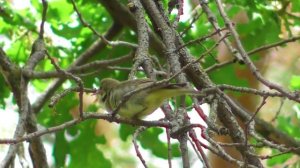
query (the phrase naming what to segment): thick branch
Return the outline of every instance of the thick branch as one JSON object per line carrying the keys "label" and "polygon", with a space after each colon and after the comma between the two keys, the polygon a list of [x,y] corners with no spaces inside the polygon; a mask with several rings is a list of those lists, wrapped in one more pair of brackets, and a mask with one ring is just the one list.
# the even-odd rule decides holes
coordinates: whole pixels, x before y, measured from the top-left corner
{"label": "thick branch", "polygon": [[135,61],[132,67],[132,69],[129,75],[129,78],[132,79],[134,78],[135,74],[137,71],[138,67],[142,65],[146,73],[150,78],[155,79],[155,75],[153,72],[153,68],[149,57],[148,56],[149,41],[148,30],[148,26],[144,16],[144,11],[142,6],[139,0],[132,0],[129,4],[133,5],[130,7],[136,18],[137,25],[138,43],[138,47],[136,51],[136,55],[134,61]]}
{"label": "thick branch", "polygon": [[[106,9],[110,14],[112,16],[113,20],[124,26],[129,27],[134,30],[137,31],[137,24],[135,19],[133,15],[128,9],[127,7],[126,7],[117,0],[98,0]],[[160,55],[162,56],[164,55],[163,50],[164,52],[164,45],[157,36],[156,34],[151,31],[149,31],[149,37],[150,47],[156,52]],[[149,27],[148,30],[151,30]]]}

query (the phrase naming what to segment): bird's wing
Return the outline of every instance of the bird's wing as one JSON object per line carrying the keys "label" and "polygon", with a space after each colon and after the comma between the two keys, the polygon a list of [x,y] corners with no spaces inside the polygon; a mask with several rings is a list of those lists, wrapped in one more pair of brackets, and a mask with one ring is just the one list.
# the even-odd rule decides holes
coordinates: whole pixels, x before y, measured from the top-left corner
{"label": "bird's wing", "polygon": [[187,83],[168,83],[170,84],[162,85],[161,88],[170,89],[174,89],[185,88],[187,85]]}
{"label": "bird's wing", "polygon": [[122,83],[126,85],[131,85],[136,87],[144,85],[148,85],[153,83],[156,82],[148,78],[144,78],[142,79],[129,80],[122,82]]}
{"label": "bird's wing", "polygon": [[152,84],[154,81],[150,79],[146,78],[142,79],[129,80],[121,82],[115,89],[122,89],[124,92],[125,95],[127,92],[130,92],[139,88],[147,86]]}
{"label": "bird's wing", "polygon": [[[147,78],[145,78],[141,79],[129,80],[121,82],[116,89],[121,89],[123,94],[121,95],[123,95],[129,92],[136,90],[140,88],[146,87],[154,83],[155,81],[151,79]],[[186,83],[171,83],[167,84],[163,84],[143,89],[144,93],[147,93],[161,89],[177,89],[184,88],[186,85]]]}

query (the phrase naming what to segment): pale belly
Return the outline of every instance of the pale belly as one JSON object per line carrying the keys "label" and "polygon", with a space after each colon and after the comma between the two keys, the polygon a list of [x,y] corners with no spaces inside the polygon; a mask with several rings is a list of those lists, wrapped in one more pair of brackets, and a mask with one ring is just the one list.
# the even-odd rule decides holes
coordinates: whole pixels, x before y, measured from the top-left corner
{"label": "pale belly", "polygon": [[130,106],[132,105],[128,105],[124,107],[121,107],[118,113],[121,116],[127,118],[143,118],[145,116],[150,114],[156,110],[156,108],[152,108],[146,107],[140,105]]}
{"label": "pale belly", "polygon": [[[159,98],[154,99],[150,97],[149,98],[149,94],[146,98],[147,99],[139,100],[135,100],[135,102],[136,103],[130,103],[130,101],[134,101],[134,100],[128,100],[128,102],[126,102],[124,106],[121,107],[118,113],[121,116],[127,118],[142,118],[152,113],[158,108],[159,108],[163,101],[163,99]],[[138,104],[136,101],[140,102]],[[150,98],[152,99],[149,99]]]}

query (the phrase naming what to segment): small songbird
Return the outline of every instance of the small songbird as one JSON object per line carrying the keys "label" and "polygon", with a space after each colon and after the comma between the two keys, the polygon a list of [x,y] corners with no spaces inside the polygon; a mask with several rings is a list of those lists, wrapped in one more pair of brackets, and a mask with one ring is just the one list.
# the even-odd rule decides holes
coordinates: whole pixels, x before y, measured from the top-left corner
{"label": "small songbird", "polygon": [[[183,87],[187,84],[168,84],[153,86],[154,81],[148,78],[123,81],[122,82],[111,78],[105,78],[101,80],[100,85],[98,92],[100,94],[101,100],[104,104],[107,111],[111,112],[116,109],[125,94],[141,88],[148,87],[144,89],[139,91],[132,94],[120,108],[117,112],[120,116],[127,118],[132,118],[139,119],[144,117],[154,112],[157,108],[161,106],[164,100],[172,97],[185,95],[198,94],[194,90]],[[150,87],[146,86],[153,85]]]}

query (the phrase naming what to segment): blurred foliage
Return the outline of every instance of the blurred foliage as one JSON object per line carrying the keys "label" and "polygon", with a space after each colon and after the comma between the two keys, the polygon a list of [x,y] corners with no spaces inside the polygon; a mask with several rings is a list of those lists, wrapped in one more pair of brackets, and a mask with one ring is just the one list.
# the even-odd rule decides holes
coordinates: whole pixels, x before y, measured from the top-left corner
{"label": "blurred foliage", "polygon": [[[280,156],[274,157],[272,158],[267,160],[267,165],[271,167],[272,167],[278,164],[281,165],[281,164],[286,162],[288,159],[292,157],[292,154],[288,153],[289,154],[278,155]],[[278,154],[279,152],[275,150],[272,150],[272,155]]]}
{"label": "blurred foliage", "polygon": [[[257,0],[252,1],[244,0],[225,0],[228,15],[233,18],[241,12],[245,12],[248,19],[247,23],[236,23],[236,27],[239,33],[244,46],[248,51],[263,45],[279,41],[281,30],[285,29],[291,33],[291,26],[300,26],[300,18],[284,12],[281,7],[290,2],[290,13],[300,13],[300,0],[265,1]],[[58,59],[57,63],[63,68],[67,68],[98,38],[89,29],[82,26],[69,0],[50,0],[47,16],[46,33],[47,47],[50,55]],[[0,1],[0,43],[11,60],[22,67],[29,56],[33,41],[37,38],[38,26],[41,20],[42,5],[39,0],[30,0],[31,4],[27,8],[18,9],[9,1]],[[55,138],[53,142],[53,157],[55,161],[54,167],[112,167],[111,160],[100,151],[95,144],[107,144],[104,136],[96,136],[94,132],[95,126],[95,121],[91,120],[66,130],[55,133]],[[70,94],[64,98],[52,109],[45,106],[38,116],[38,123],[46,127],[50,127],[61,124],[72,119],[71,110],[78,107],[78,98],[76,94]],[[105,33],[113,23],[112,18],[102,5],[96,0],[81,0],[76,1],[79,10],[86,21],[90,24],[101,34]],[[142,133],[138,140],[143,148],[150,151],[154,155],[160,158],[167,159],[167,145],[158,138],[160,134],[164,134],[163,129],[151,128]],[[236,68],[244,68],[244,65],[230,65],[209,74],[211,79],[218,84],[224,83],[239,86],[248,86],[247,81],[239,78],[234,73]],[[203,13],[190,29],[183,36],[183,40],[186,42],[206,35],[214,30]],[[94,87],[99,85],[99,79],[106,77],[111,77],[122,80],[127,79],[128,71],[122,71],[102,70],[99,74],[87,76],[82,78],[86,87]],[[130,49],[123,47],[107,47],[88,61],[116,58],[129,53]],[[300,133],[297,125],[293,125],[290,118],[278,117],[278,127],[292,136],[299,138]],[[215,44],[214,39],[208,39],[200,44],[188,46],[190,53],[196,57]],[[4,100],[10,96],[9,91],[2,76],[0,76],[0,108],[5,109]],[[135,129],[134,127],[122,124],[119,129],[120,140],[127,141]],[[53,80],[35,80],[30,82],[37,92],[44,92]],[[124,40],[137,43],[136,35],[127,27],[118,37],[119,40]],[[216,59],[217,52],[215,51],[206,57],[202,64],[204,68],[218,63]],[[269,166],[285,162],[291,155],[287,154],[279,157],[274,157],[267,162]],[[55,70],[48,60],[44,60],[35,69],[39,71],[48,71]],[[208,5],[216,15],[219,25],[224,28],[224,23],[219,15],[216,5],[212,2]],[[297,91],[300,87],[300,79],[298,75],[291,78],[291,88]],[[191,15],[187,20],[179,22],[178,32],[182,32],[190,25]],[[172,157],[180,156],[178,144],[172,144]],[[62,87],[57,93],[76,84],[69,81],[70,85]],[[132,62],[125,62],[119,66],[130,67]],[[91,106],[89,110],[96,111],[97,107]],[[164,0],[163,5],[167,7],[168,1]],[[253,57],[254,61],[258,61],[259,57]],[[126,5],[127,1],[123,0],[121,2]],[[185,1],[185,5],[191,2]],[[175,14],[171,13],[174,19]]]}
{"label": "blurred foliage", "polygon": [[[168,155],[167,143],[159,141],[159,135],[163,133],[163,129],[159,128],[149,128],[142,132],[138,139],[140,141],[141,145],[143,148],[151,150],[152,154],[158,157],[162,158],[167,159]],[[129,136],[133,135],[133,134],[136,129],[135,127],[130,126],[123,124],[121,124],[121,127],[119,131],[120,136],[123,141],[125,141],[127,140]],[[178,144],[172,144],[171,147],[172,151],[172,155],[173,157],[177,157],[181,156],[179,151],[179,147]]]}
{"label": "blurred foliage", "polygon": [[300,121],[298,120],[293,120],[294,118],[298,118],[294,116],[288,117],[279,116],[278,119],[278,123],[277,127],[281,130],[287,134],[292,136],[293,137],[297,140],[300,140],[300,131],[299,127]]}
{"label": "blurred foliage", "polygon": [[300,90],[300,76],[294,75],[293,75],[290,80],[290,88],[293,90]]}

